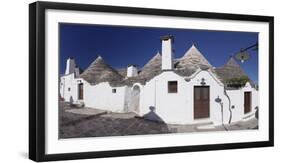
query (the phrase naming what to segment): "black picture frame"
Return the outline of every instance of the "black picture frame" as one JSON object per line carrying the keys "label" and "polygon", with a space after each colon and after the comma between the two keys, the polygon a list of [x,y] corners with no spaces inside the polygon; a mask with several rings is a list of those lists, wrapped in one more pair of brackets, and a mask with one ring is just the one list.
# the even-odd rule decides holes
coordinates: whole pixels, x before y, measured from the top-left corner
{"label": "black picture frame", "polygon": [[[82,159],[108,157],[125,156],[140,155],[185,152],[230,149],[244,148],[265,147],[274,146],[274,112],[273,108],[274,100],[274,73],[273,69],[274,65],[274,18],[269,16],[244,15],[203,12],[184,11],[160,9],[124,7],[110,6],[80,4],[64,3],[46,2],[35,2],[29,5],[29,159],[36,161],[50,161],[61,160]],[[233,20],[263,22],[269,22],[269,89],[269,107],[269,141],[223,144],[201,145],[190,146],[170,147],[158,147],[147,149],[118,150],[112,151],[85,152],[81,153],[46,154],[45,151],[45,81],[45,28],[45,21],[46,17],[45,12],[48,9],[78,11],[88,11],[118,13],[130,14],[153,15],[180,17],[205,18],[210,19]]]}

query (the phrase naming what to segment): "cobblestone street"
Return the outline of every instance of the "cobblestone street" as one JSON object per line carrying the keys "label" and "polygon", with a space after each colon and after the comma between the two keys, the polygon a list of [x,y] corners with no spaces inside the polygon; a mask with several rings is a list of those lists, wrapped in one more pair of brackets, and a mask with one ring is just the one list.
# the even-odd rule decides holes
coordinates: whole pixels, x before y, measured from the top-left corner
{"label": "cobblestone street", "polygon": [[210,123],[205,123],[193,125],[174,125],[156,122],[147,120],[140,118],[134,117],[137,115],[133,113],[115,113],[107,112],[102,110],[90,108],[76,108],[64,102],[60,102],[59,123],[60,123],[59,130],[59,138],[70,138],[93,137],[113,136],[136,135],[156,134],[171,133],[201,132],[212,131],[226,131],[233,130],[252,129],[256,129],[258,125],[258,120],[254,118],[246,121],[237,122],[230,125],[220,126],[215,126]]}

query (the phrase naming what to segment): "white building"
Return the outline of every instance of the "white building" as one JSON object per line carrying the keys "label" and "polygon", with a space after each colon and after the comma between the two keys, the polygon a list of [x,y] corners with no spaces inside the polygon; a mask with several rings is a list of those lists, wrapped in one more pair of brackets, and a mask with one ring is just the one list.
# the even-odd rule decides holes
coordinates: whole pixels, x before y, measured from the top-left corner
{"label": "white building", "polygon": [[81,75],[73,59],[68,59],[65,73],[60,79],[60,95],[65,101],[80,104],[84,104],[85,106],[115,112],[134,112],[149,119],[162,121],[171,124],[192,124],[206,122],[211,122],[216,125],[225,124],[248,119],[254,117],[256,111],[258,107],[258,91],[252,85],[250,80],[243,86],[238,87],[234,84],[229,82],[233,79],[247,76],[233,58],[230,58],[228,62],[223,66],[218,68],[213,67],[193,44],[181,58],[174,58],[172,52],[173,36],[166,36],[161,37],[162,43],[162,56],[158,53],[146,64],[139,71],[135,65],[128,66],[127,69],[116,70],[105,63],[106,62],[99,56]]}

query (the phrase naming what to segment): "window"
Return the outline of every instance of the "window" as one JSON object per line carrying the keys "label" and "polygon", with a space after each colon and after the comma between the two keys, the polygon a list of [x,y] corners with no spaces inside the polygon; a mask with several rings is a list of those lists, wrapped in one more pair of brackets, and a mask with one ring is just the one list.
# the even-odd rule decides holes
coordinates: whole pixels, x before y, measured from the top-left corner
{"label": "window", "polygon": [[116,89],[112,89],[112,93],[116,93]]}
{"label": "window", "polygon": [[168,81],[168,93],[177,93],[178,89],[177,88],[177,83],[178,85],[177,81]]}
{"label": "window", "polygon": [[71,88],[69,86],[68,91],[71,91]]}

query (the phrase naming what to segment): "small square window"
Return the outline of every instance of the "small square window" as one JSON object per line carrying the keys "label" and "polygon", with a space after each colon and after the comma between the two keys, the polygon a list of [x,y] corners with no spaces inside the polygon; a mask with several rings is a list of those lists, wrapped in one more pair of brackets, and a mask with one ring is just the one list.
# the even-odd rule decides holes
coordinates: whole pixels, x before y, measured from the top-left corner
{"label": "small square window", "polygon": [[71,91],[71,88],[69,86],[68,91]]}
{"label": "small square window", "polygon": [[116,93],[116,89],[112,89],[112,93]]}
{"label": "small square window", "polygon": [[177,87],[178,87],[177,83],[178,85],[177,81],[168,81],[168,93],[177,93],[178,89]]}

